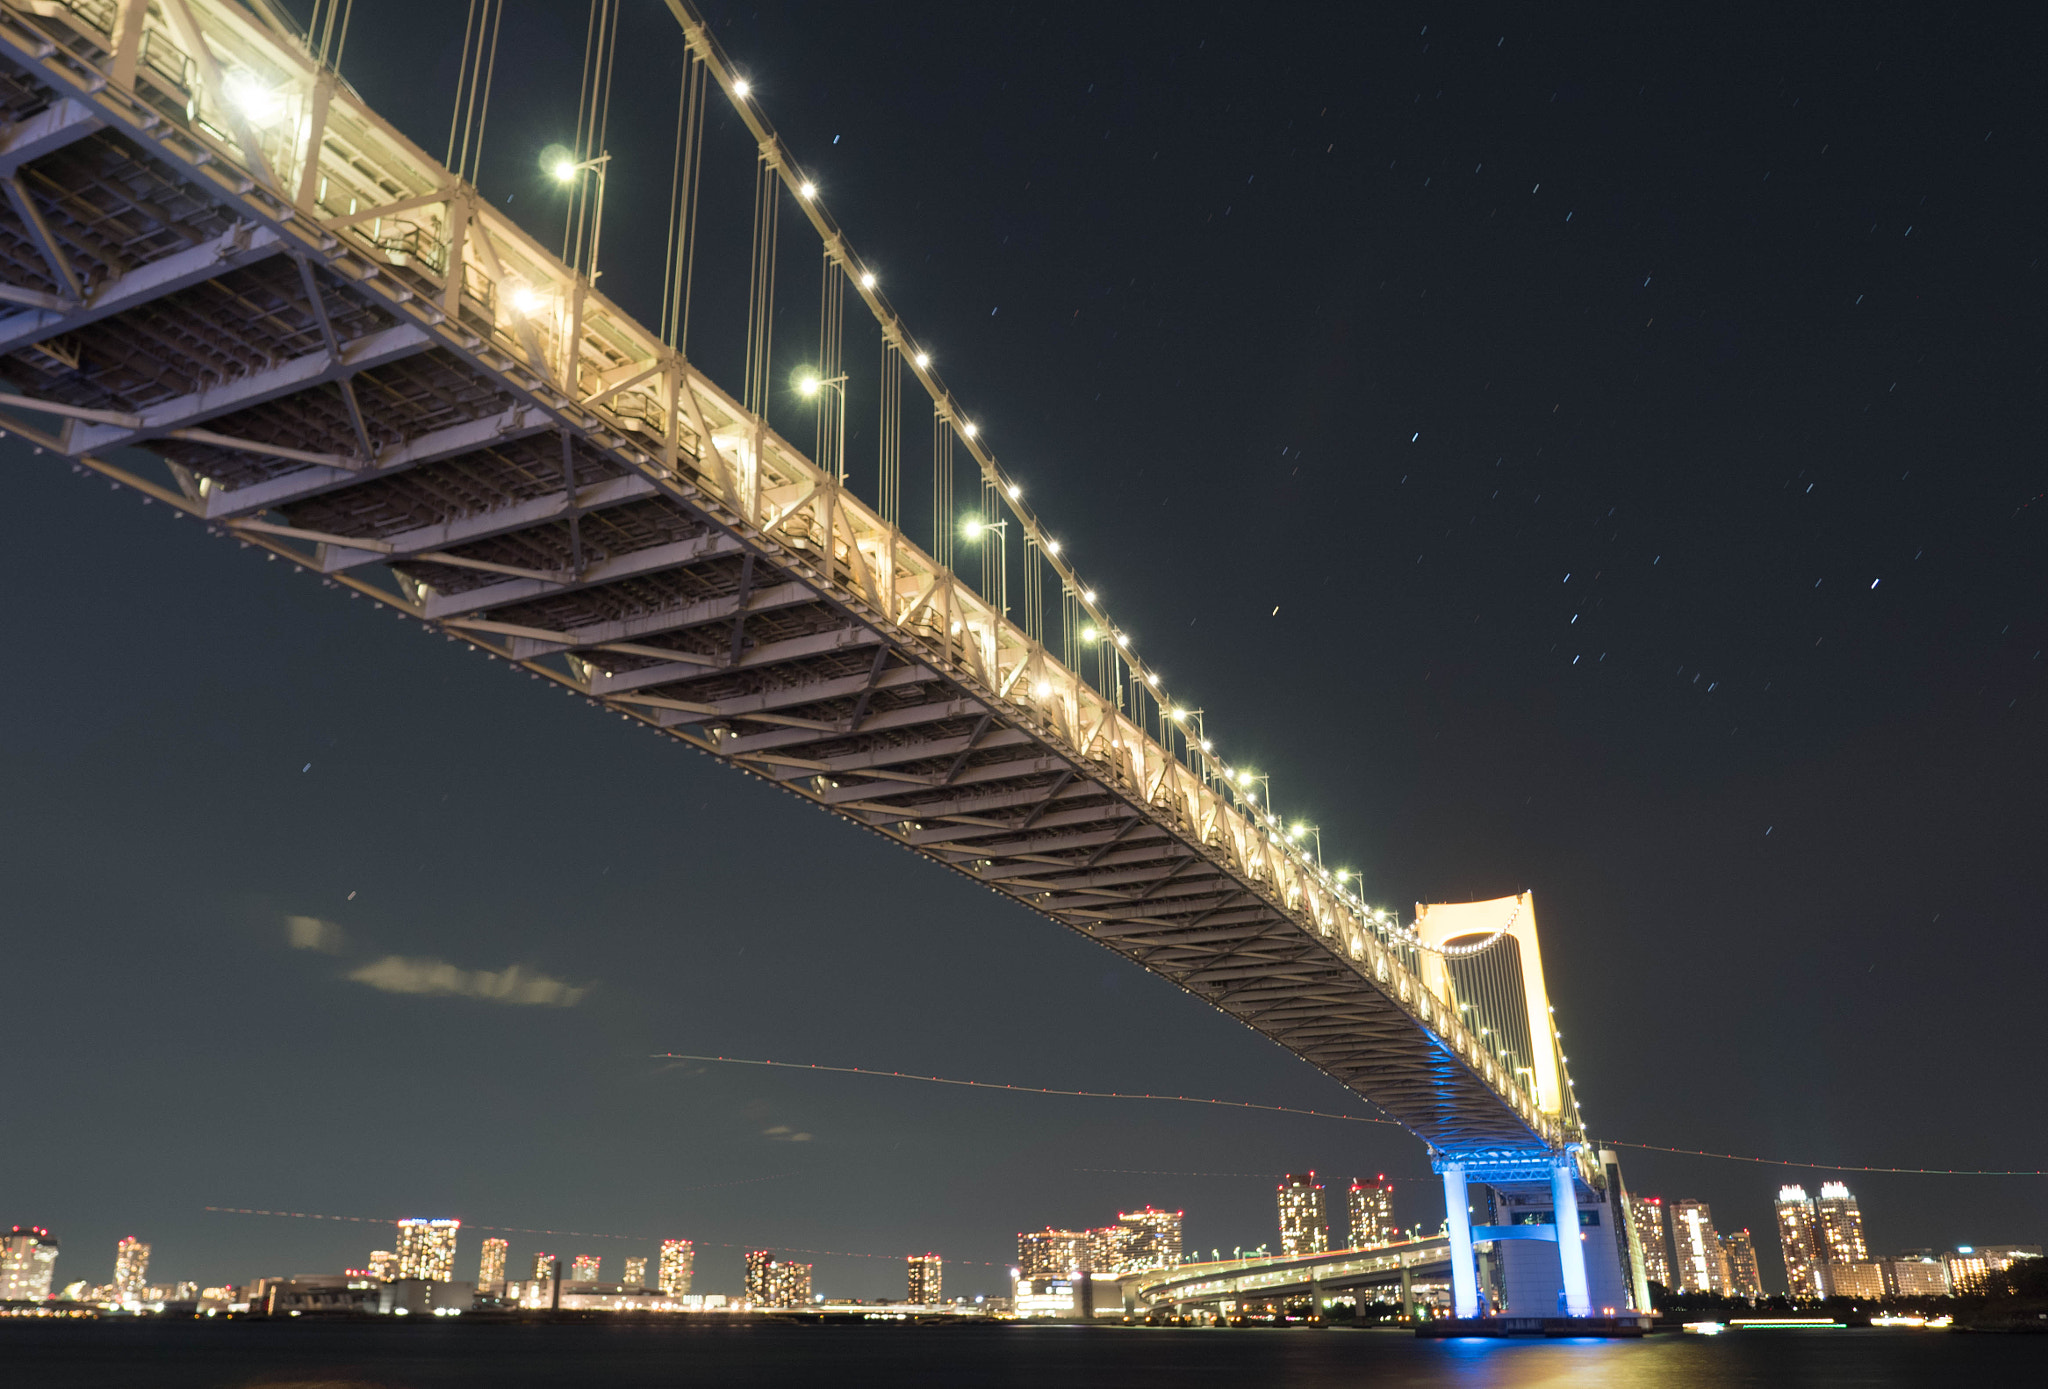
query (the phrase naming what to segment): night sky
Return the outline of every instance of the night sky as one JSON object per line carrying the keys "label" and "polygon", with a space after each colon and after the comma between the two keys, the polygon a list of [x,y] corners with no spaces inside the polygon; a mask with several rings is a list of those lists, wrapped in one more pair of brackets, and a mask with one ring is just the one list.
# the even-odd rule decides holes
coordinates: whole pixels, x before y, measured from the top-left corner
{"label": "night sky", "polygon": [[[706,6],[721,40],[908,322],[1090,583],[1233,763],[1271,773],[1273,800],[1389,906],[1535,891],[1551,993],[1592,1130],[1606,1139],[1881,1166],[2036,1168],[2048,1139],[2040,1092],[2048,716],[2041,30],[1921,5],[1508,21],[1452,6]],[[902,1296],[902,1252],[943,1253],[948,1293],[1004,1292],[1017,1229],[1102,1224],[1144,1201],[1185,1210],[1191,1250],[1273,1240],[1272,1173],[1403,1176],[1396,1218],[1435,1227],[1443,1208],[1420,1142],[1395,1129],[1188,1107],[1042,1098],[650,1061],[667,1050],[859,1065],[1061,1087],[1174,1091],[1334,1109],[1345,1092],[1263,1039],[1062,929],[691,752],[576,703],[8,441],[11,678],[0,689],[0,863],[8,918],[6,1220],[48,1224],[64,1242],[57,1281],[107,1281],[120,1235],[154,1243],[153,1275],[210,1282],[359,1265],[388,1229],[206,1212],[220,1205],[642,1236],[510,1236],[515,1267],[536,1251],[650,1256],[662,1236],[698,1240],[700,1290],[738,1292],[742,1247],[882,1254],[817,1259],[819,1292]],[[655,322],[682,39],[658,4],[629,13],[614,94],[604,288]],[[480,187],[545,240],[561,228],[537,152],[572,135],[585,7],[520,3],[508,18]],[[384,115],[441,155],[465,4],[358,0],[342,71]],[[1852,1176],[1875,1250],[2048,1237],[2043,1179]],[[1635,1190],[1710,1201],[1718,1225],[1756,1229],[1767,1283],[1783,1286],[1769,1203],[1779,1183],[1823,1173],[1626,1152]],[[709,214],[692,354],[737,391],[746,228]],[[503,975],[531,1002],[390,992],[348,976],[392,955]],[[777,383],[816,342],[816,249],[786,212]],[[721,115],[703,197],[744,208],[747,150]],[[856,375],[854,484],[871,494],[874,427]],[[924,455],[906,448],[906,493],[925,496]],[[777,420],[808,439],[802,405],[781,392]]]}

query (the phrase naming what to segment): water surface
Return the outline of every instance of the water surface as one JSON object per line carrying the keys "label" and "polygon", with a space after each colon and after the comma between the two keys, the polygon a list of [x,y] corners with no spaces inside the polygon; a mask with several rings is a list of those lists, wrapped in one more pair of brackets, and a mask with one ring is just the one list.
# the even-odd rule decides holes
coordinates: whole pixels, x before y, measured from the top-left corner
{"label": "water surface", "polygon": [[93,1323],[0,1323],[0,1360],[10,1384],[48,1389],[149,1385],[151,1389],[370,1389],[587,1389],[816,1385],[836,1389],[876,1386],[1017,1386],[1021,1389],[1243,1389],[1474,1386],[1577,1389],[1643,1385],[1688,1389],[1805,1385],[1836,1389],[1937,1385],[1998,1386],[2048,1383],[2048,1337],[1977,1336],[1898,1330],[1728,1333],[1716,1338],[1664,1334],[1637,1341],[1420,1341],[1402,1332],[1333,1330],[1194,1330],[1011,1324],[948,1326],[727,1323],[581,1324],[108,1322]]}

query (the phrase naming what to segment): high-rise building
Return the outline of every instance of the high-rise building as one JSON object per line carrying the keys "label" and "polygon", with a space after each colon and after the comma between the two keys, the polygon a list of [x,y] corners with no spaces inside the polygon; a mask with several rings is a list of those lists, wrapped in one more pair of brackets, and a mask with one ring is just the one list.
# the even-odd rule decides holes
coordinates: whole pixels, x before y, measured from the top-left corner
{"label": "high-rise building", "polygon": [[660,1252],[658,1268],[659,1290],[665,1294],[680,1296],[689,1292],[693,1275],[694,1253],[693,1244],[690,1240],[671,1239],[663,1242]]}
{"label": "high-rise building", "polygon": [[5,1236],[0,1238],[0,1301],[47,1301],[50,1297],[59,1244],[55,1236],[43,1227],[17,1225]]}
{"label": "high-rise building", "polygon": [[125,1303],[139,1301],[143,1290],[147,1285],[146,1275],[152,1246],[129,1235],[118,1242],[114,1278],[114,1299]]}
{"label": "high-rise building", "polygon": [[1959,1246],[1948,1254],[1945,1261],[1952,1291],[1959,1294],[1985,1291],[1991,1270],[1988,1257],[1970,1246]]}
{"label": "high-rise building", "polygon": [[387,1282],[392,1281],[398,1276],[396,1269],[397,1259],[393,1252],[386,1250],[373,1250],[368,1258],[365,1271],[372,1280]]}
{"label": "high-rise building", "polygon": [[1088,1236],[1086,1232],[1055,1229],[1049,1226],[1045,1230],[1018,1234],[1018,1259],[1021,1276],[1026,1279],[1071,1279],[1079,1276],[1087,1268]]}
{"label": "high-rise building", "polygon": [[1727,1276],[1723,1266],[1720,1240],[1712,1224],[1710,1210],[1706,1203],[1688,1199],[1673,1201],[1670,1209],[1674,1254],[1674,1272],[1678,1280],[1677,1290],[1686,1293],[1724,1293],[1727,1287]]}
{"label": "high-rise building", "polygon": [[1721,1236],[1721,1247],[1727,1270],[1726,1293],[1755,1301],[1763,1296],[1759,1266],[1751,1232],[1747,1228]]}
{"label": "high-rise building", "polygon": [[1947,1264],[1931,1255],[1909,1256],[1880,1261],[1879,1265],[1884,1281],[1886,1294],[1895,1297],[1926,1296],[1946,1296],[1950,1290],[1950,1278]]}
{"label": "high-rise building", "polygon": [[1665,1206],[1660,1196],[1630,1197],[1630,1212],[1643,1258],[1645,1278],[1675,1291],[1669,1243],[1667,1239]]}
{"label": "high-rise building", "polygon": [[2041,1246],[2034,1245],[1965,1246],[1958,1245],[1945,1259],[1951,1290],[1958,1294],[1985,1291],[1990,1284],[1992,1275],[2003,1272],[2022,1260],[2042,1257]]}
{"label": "high-rise building", "polygon": [[622,1282],[625,1286],[640,1287],[646,1286],[646,1275],[648,1260],[644,1257],[632,1257],[624,1259],[624,1274]]}
{"label": "high-rise building", "polygon": [[602,1256],[589,1255],[578,1255],[573,1258],[570,1282],[599,1282]]}
{"label": "high-rise building", "polygon": [[1826,1295],[1824,1258],[1814,1206],[1801,1185],[1782,1186],[1774,1206],[1790,1296],[1794,1298],[1820,1298]]}
{"label": "high-rise building", "polygon": [[1118,1214],[1119,1223],[1126,1231],[1122,1251],[1122,1266],[1117,1272],[1134,1272],[1175,1267],[1181,1261],[1183,1212],[1158,1210],[1148,1205],[1138,1211]]}
{"label": "high-rise building", "polygon": [[506,1264],[509,1242],[502,1238],[487,1238],[482,1242],[478,1277],[479,1289],[487,1289],[503,1284],[506,1280]]}
{"label": "high-rise building", "polygon": [[1816,1221],[1819,1229],[1821,1254],[1825,1262],[1859,1264],[1869,1262],[1869,1255],[1859,1205],[1844,1183],[1837,1182],[1823,1183],[1816,1207]]}
{"label": "high-rise building", "polygon": [[1376,1248],[1394,1241],[1396,1234],[1392,1216],[1392,1186],[1381,1173],[1371,1184],[1354,1179],[1348,1191],[1349,1247],[1360,1249]]}
{"label": "high-rise building", "polygon": [[940,1303],[942,1293],[942,1259],[933,1252],[920,1256],[909,1256],[907,1272],[907,1299],[911,1304],[930,1305]]}
{"label": "high-rise building", "polygon": [[397,1222],[398,1236],[394,1279],[425,1279],[439,1281],[453,1281],[459,1220],[446,1219],[407,1218]]}
{"label": "high-rise building", "polygon": [[1128,1228],[1119,1224],[1088,1229],[1085,1233],[1085,1270],[1092,1273],[1113,1274],[1122,1272],[1126,1256]]}
{"label": "high-rise building", "polygon": [[552,1280],[554,1276],[554,1257],[544,1252],[537,1252],[532,1258],[531,1277],[533,1281],[541,1282]]}
{"label": "high-rise building", "polygon": [[811,1301],[811,1279],[812,1265],[775,1259],[768,1250],[754,1250],[745,1255],[744,1301],[757,1308],[788,1308],[808,1305]]}
{"label": "high-rise building", "polygon": [[1824,1276],[1829,1296],[1838,1297],[1881,1299],[1888,1294],[1881,1264],[1873,1261],[1831,1261],[1824,1264]]}
{"label": "high-rise building", "polygon": [[1328,1250],[1328,1227],[1323,1186],[1316,1179],[1316,1174],[1312,1171],[1304,1174],[1285,1173],[1276,1193],[1279,1220],[1280,1254],[1284,1257],[1322,1253]]}

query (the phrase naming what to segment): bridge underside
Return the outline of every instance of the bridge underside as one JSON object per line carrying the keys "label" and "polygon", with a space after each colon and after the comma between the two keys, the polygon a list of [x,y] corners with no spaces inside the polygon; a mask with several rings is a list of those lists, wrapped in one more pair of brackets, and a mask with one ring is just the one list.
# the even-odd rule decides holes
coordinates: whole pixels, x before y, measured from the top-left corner
{"label": "bridge underside", "polygon": [[[204,522],[210,533],[260,548],[611,712],[638,721],[973,879],[1158,974],[1291,1050],[1438,1147],[1533,1151],[1551,1146],[1395,977],[1314,923],[1116,755],[1031,707],[1011,674],[986,669],[922,613],[901,624],[863,598],[832,532],[747,514],[713,489],[702,435],[664,441],[527,361],[514,330],[464,289],[454,293],[419,260],[325,228],[313,209],[232,170],[217,141],[188,127],[177,103],[91,90],[92,53],[73,36],[55,48],[11,5],[0,25],[0,168],[9,194],[0,221],[0,368],[13,401],[0,425]],[[759,428],[736,401],[705,388],[703,430]]]}

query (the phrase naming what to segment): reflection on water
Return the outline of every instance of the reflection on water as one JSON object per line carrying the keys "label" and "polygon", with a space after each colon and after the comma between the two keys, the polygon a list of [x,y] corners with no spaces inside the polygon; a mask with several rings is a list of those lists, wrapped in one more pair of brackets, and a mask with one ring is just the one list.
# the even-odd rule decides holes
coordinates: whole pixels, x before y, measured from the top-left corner
{"label": "reflection on water", "polygon": [[40,1323],[0,1323],[0,1357],[11,1383],[57,1389],[132,1383],[158,1389],[554,1389],[682,1389],[736,1386],[1027,1386],[1031,1389],[1238,1389],[1484,1386],[1513,1389],[1669,1386],[1673,1389],[1730,1389],[1790,1385],[1868,1389],[1905,1386],[2039,1384],[2048,1368],[2048,1339],[1905,1330],[1735,1331],[1716,1337],[1660,1335],[1637,1341],[1420,1341],[1399,1332],[1294,1329],[1201,1331],[1045,1325],[945,1326],[797,1326],[769,1323],[566,1325],[409,1324]]}

